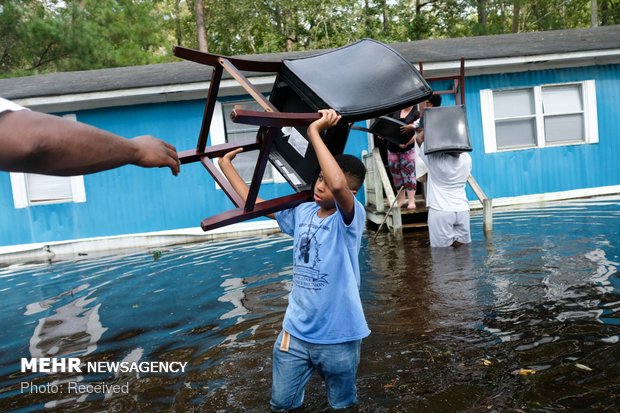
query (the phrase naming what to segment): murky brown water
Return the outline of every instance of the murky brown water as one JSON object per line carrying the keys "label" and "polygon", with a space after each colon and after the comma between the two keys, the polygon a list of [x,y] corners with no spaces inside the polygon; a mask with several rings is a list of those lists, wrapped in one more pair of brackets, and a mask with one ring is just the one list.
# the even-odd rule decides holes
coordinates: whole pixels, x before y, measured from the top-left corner
{"label": "murky brown water", "polygon": [[[426,233],[409,233],[399,244],[384,233],[375,242],[366,237],[361,255],[362,295],[372,335],[364,341],[358,379],[361,412],[616,412],[620,403],[620,282],[617,269],[620,261],[620,201],[614,199],[566,203],[548,207],[495,212],[493,237],[484,238],[479,217],[472,218],[473,245],[457,249],[430,249]],[[155,261],[146,254],[0,269],[1,314],[0,327],[0,411],[107,412],[267,412],[271,378],[271,349],[280,326],[289,287],[291,240],[278,235],[174,248]],[[150,374],[88,375],[19,373],[21,356],[77,356],[83,361],[160,360],[189,362],[187,371],[179,374]],[[85,396],[22,392],[20,383],[59,383],[71,381],[129,384],[129,394],[96,394]],[[327,412],[323,385],[315,376],[306,391],[306,412]]]}

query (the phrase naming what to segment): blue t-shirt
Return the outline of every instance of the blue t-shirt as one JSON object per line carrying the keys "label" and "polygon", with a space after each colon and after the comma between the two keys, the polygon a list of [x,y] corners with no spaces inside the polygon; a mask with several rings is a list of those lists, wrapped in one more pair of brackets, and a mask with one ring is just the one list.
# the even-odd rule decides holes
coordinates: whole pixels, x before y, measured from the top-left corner
{"label": "blue t-shirt", "polygon": [[359,255],[362,234],[365,223],[365,209],[356,199],[354,217],[349,225],[345,225],[340,210],[324,218],[318,218],[317,213],[319,206],[313,202],[304,203],[294,208],[276,213],[276,219],[282,231],[294,237],[293,258],[293,285],[282,328],[292,335],[305,341],[318,344],[333,344],[362,339],[370,334],[363,311],[359,291],[360,284]]}

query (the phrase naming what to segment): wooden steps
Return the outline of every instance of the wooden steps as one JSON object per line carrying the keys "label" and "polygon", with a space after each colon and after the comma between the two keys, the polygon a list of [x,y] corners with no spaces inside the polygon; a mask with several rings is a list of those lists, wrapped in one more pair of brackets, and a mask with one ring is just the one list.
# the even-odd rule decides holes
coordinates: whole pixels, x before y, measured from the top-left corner
{"label": "wooden steps", "polygon": [[[410,210],[406,208],[400,208],[400,216],[401,226],[403,230],[408,230],[412,231],[419,230],[427,230],[427,223],[428,209],[426,208],[424,199],[422,195],[418,194],[416,197],[416,210]],[[378,229],[382,222],[384,223],[384,230],[393,227],[392,222],[392,216],[385,217],[390,207],[386,198],[384,199],[382,211],[377,211],[377,208],[372,205],[366,206],[367,218],[370,223]],[[396,207],[394,207],[391,214],[393,214]]]}

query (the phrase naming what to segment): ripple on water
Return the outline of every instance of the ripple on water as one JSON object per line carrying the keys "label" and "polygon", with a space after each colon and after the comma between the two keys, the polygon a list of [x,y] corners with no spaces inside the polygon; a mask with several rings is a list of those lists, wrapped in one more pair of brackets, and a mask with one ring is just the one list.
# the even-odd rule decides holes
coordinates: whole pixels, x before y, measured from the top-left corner
{"label": "ripple on water", "polygon": [[[458,249],[430,249],[424,232],[410,233],[400,243],[381,233],[375,241],[365,236],[360,257],[364,309],[373,334],[364,340],[358,378],[361,412],[578,411],[611,411],[618,403],[620,372],[620,282],[617,275],[620,252],[620,205],[617,200],[563,202],[547,207],[495,211],[492,237],[483,238],[481,215],[472,217],[472,246]],[[143,252],[44,264],[16,265],[0,268],[0,307],[4,334],[0,340],[0,406],[19,411],[214,411],[265,412],[270,395],[272,346],[281,325],[292,274],[292,241],[281,234],[181,246],[162,250],[159,257]],[[84,361],[187,361],[188,370],[175,374],[83,375],[79,377],[19,373],[19,358],[36,356],[78,356]],[[130,383],[130,394],[63,397],[47,394],[21,394],[19,386],[24,380],[39,384],[68,381]],[[326,411],[324,386],[313,376],[306,394],[307,412]]]}

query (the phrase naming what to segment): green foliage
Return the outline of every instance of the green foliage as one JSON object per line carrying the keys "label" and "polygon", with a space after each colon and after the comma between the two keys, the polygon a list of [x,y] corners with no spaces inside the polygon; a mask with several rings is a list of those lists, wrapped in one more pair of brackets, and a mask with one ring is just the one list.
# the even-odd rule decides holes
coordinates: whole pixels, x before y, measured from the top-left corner
{"label": "green foliage", "polygon": [[[386,42],[393,42],[442,37],[456,37],[528,31],[586,27],[590,25],[590,0],[272,0],[243,0],[232,3],[228,0],[202,0],[209,51],[225,55],[252,54],[337,47],[366,37]],[[172,61],[171,48],[176,44],[197,48],[195,0],[0,0],[0,77],[15,76],[53,71],[82,70]],[[599,24],[620,24],[620,0],[598,0]]]}
{"label": "green foliage", "polygon": [[164,46],[165,34],[161,29],[162,15],[156,13],[155,0],[0,0],[0,57],[1,75],[93,69],[98,68],[145,64],[171,59],[161,55],[160,48]]}

